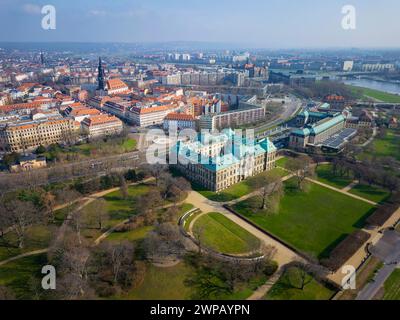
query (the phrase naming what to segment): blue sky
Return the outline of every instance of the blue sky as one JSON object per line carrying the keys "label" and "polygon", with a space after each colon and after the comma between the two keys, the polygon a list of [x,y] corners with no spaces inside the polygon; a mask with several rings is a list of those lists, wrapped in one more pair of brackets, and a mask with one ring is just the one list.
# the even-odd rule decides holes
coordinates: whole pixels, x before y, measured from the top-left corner
{"label": "blue sky", "polygon": [[[240,0],[65,0],[0,0],[0,41],[31,41],[42,42],[46,41],[137,42],[198,41],[232,43],[265,48],[312,47],[400,47],[400,1],[395,0]],[[40,12],[41,7],[47,4],[53,4],[57,11],[57,29],[44,31],[41,27],[41,20],[43,16]],[[343,30],[341,26],[341,7],[348,4],[355,5],[357,16],[357,30]]]}

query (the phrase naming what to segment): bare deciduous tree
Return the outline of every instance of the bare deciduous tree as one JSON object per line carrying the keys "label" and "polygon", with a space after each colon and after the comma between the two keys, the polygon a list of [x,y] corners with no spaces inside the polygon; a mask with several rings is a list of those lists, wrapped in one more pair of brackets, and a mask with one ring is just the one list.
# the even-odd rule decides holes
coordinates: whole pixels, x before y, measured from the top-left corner
{"label": "bare deciduous tree", "polygon": [[296,178],[297,182],[297,187],[301,190],[303,190],[305,179],[314,175],[315,169],[313,165],[312,166],[312,161],[310,157],[305,155],[301,155],[297,157],[289,159],[286,164],[286,168],[292,172]]}
{"label": "bare deciduous tree", "polygon": [[25,242],[26,234],[28,227],[34,224],[44,220],[43,216],[31,202],[18,200],[13,200],[4,202],[4,206],[8,213],[2,216],[5,221],[5,225],[12,226],[15,233],[16,233],[18,241],[18,247],[23,249]]}

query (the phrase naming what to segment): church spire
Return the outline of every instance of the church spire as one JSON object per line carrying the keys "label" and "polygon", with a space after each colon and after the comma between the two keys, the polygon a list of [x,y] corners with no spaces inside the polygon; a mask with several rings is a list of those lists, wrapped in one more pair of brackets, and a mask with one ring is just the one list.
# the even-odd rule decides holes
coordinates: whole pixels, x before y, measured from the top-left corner
{"label": "church spire", "polygon": [[101,57],[99,57],[98,74],[98,90],[105,90],[105,74],[102,63]]}

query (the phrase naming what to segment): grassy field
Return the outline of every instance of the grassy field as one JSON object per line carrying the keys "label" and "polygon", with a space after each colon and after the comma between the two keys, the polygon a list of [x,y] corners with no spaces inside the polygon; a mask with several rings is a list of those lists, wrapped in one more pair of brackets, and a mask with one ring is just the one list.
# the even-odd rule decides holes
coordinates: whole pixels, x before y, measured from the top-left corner
{"label": "grassy field", "polygon": [[[162,268],[150,264],[147,266],[145,278],[141,284],[126,294],[116,297],[117,299],[134,300],[186,300],[191,299],[194,293],[193,289],[185,285],[185,281],[194,270],[189,266],[182,262],[172,267]],[[243,300],[250,296],[256,288],[265,283],[267,279],[266,277],[259,277],[261,278],[254,279],[247,284],[237,288],[233,294],[229,295],[219,296],[218,299],[225,300]]]}
{"label": "grassy field", "polygon": [[200,238],[205,246],[222,253],[233,254],[241,254],[253,251],[258,249],[260,245],[260,241],[247,231],[221,214],[219,213],[209,213],[198,218],[195,223],[193,228],[195,233],[200,233],[201,237]]}
{"label": "grassy field", "polygon": [[400,161],[400,132],[393,130],[387,130],[385,137],[382,138],[376,137],[372,143],[372,151],[362,153],[360,156],[361,159],[368,157],[392,157]]}
{"label": "grassy field", "polygon": [[[206,190],[204,188],[197,186],[193,186],[194,189],[207,198],[213,201],[221,202],[225,202],[240,198],[245,195],[254,191],[254,187],[251,184],[253,178],[249,178],[234,185],[226,189],[219,193],[214,192]],[[280,168],[274,168],[273,171],[283,177],[289,174],[288,172]],[[262,175],[268,173],[265,172],[260,174]]]}
{"label": "grassy field", "polygon": [[264,299],[271,300],[327,300],[331,298],[334,292],[327,288],[325,286],[318,282],[309,275],[309,279],[307,279],[307,283],[303,289],[298,289],[301,287],[301,283],[299,274],[299,270],[296,268],[290,268],[287,272],[282,275],[280,279],[276,282]]}
{"label": "grassy field", "polygon": [[141,227],[131,231],[123,232],[114,232],[110,234],[106,239],[110,241],[114,241],[118,242],[126,240],[131,241],[135,241],[140,240],[145,238],[148,233],[149,232],[155,228],[152,226],[144,226],[146,227]]}
{"label": "grassy field", "polygon": [[[123,232],[114,232],[110,234],[107,238],[107,240],[112,241],[121,241],[125,240],[132,241],[136,241],[144,239],[148,233],[149,232],[154,229],[154,226],[143,226],[145,227],[141,227],[134,230]],[[176,216],[176,221],[178,221],[179,217],[185,213],[186,212],[193,208],[193,205],[188,203],[184,203],[178,206],[179,209],[177,217]]]}
{"label": "grassy field", "polygon": [[119,297],[119,299],[150,300],[174,300],[189,299],[192,292],[191,288],[185,286],[184,281],[192,269],[188,267],[183,263],[180,263],[174,267],[164,268],[157,267],[149,264],[146,270],[146,274],[143,282],[138,286],[127,294]]}
{"label": "grassy field", "polygon": [[276,160],[275,164],[276,162],[276,166],[280,167],[285,168],[285,166],[287,162],[289,159],[288,157],[284,156],[283,157],[277,160]]}
{"label": "grassy field", "polygon": [[202,213],[203,212],[198,210],[197,212],[191,214],[185,221],[184,227],[186,231],[189,231],[189,228],[191,223],[198,215]]}
{"label": "grassy field", "polygon": [[385,282],[384,285],[384,295],[383,299],[386,300],[400,300],[400,269],[395,269],[393,272]]}
{"label": "grassy field", "polygon": [[34,299],[33,294],[34,288],[40,288],[41,270],[43,266],[47,264],[47,257],[45,253],[41,255],[38,255],[24,258],[7,264],[0,267],[0,285],[6,286],[12,290],[17,299]]}
{"label": "grassy field", "polygon": [[77,208],[84,201],[77,201],[77,202],[66,207],[55,211],[54,213],[55,221],[47,225],[34,225],[27,228],[24,248],[21,249],[17,247],[18,242],[16,232],[11,231],[1,238],[0,239],[0,261],[5,260],[14,256],[27,252],[40,249],[43,249],[47,247],[57,231],[58,227],[62,224],[67,214]]}
{"label": "grassy field", "polygon": [[321,164],[323,165],[319,165],[316,171],[318,181],[322,182],[337,188],[341,189],[349,185],[353,180],[351,177],[339,176],[334,174],[332,170],[332,165],[330,164]]}
{"label": "grassy field", "polygon": [[[332,170],[332,164],[323,164],[318,167],[316,171],[317,175],[317,180],[332,186],[339,189],[342,189],[352,183],[353,179],[350,177],[335,175]],[[390,196],[389,192],[377,186],[371,186],[363,184],[358,184],[348,191],[348,192],[361,197],[378,203],[384,201]]]}
{"label": "grassy field", "polygon": [[367,98],[372,98],[383,102],[392,103],[400,103],[400,96],[395,94],[387,93],[382,91],[366,88],[355,86],[348,85],[348,87],[350,87],[354,93],[356,93],[362,97]]}
{"label": "grassy field", "polygon": [[[138,208],[136,208],[135,204],[138,196],[140,196],[146,193],[150,190],[151,186],[144,184],[128,186],[128,198],[124,199],[120,191],[116,191],[108,194],[103,197],[107,203],[107,209],[110,214],[113,225],[114,224],[127,218],[137,213]],[[90,208],[90,204],[86,207]]]}
{"label": "grassy field", "polygon": [[129,138],[114,138],[106,141],[102,140],[97,141],[93,142],[80,144],[69,147],[63,147],[56,145],[51,146],[43,155],[50,161],[52,161],[56,159],[65,161],[74,160],[84,159],[89,157],[94,158],[99,156],[103,156],[119,154],[130,152],[136,150],[137,142],[136,140]]}
{"label": "grassy field", "polygon": [[389,196],[390,198],[390,192],[387,191],[377,186],[371,186],[362,184],[358,184],[349,191],[351,193],[359,196],[372,201],[379,203],[385,201]]}
{"label": "grassy field", "polygon": [[373,212],[374,207],[362,201],[357,200],[343,194],[331,190],[316,184],[310,184],[310,189],[307,193],[299,191],[293,187],[294,183],[293,179],[285,181],[285,194],[280,204],[279,212],[275,214],[270,214],[267,212],[258,210],[254,203],[255,199],[251,198],[238,203],[234,207],[237,211],[245,216],[262,228],[268,231],[301,251],[306,252],[318,258],[322,258],[327,257],[332,249],[349,234],[355,230],[362,227],[366,218]]}
{"label": "grassy field", "polygon": [[48,247],[51,240],[57,229],[56,225],[41,226],[43,225],[35,225],[28,228],[26,233],[25,244],[24,248],[21,249],[17,247],[18,242],[16,234],[14,232],[10,232],[5,235],[4,238],[0,238],[0,261],[5,260],[12,257],[23,253]]}

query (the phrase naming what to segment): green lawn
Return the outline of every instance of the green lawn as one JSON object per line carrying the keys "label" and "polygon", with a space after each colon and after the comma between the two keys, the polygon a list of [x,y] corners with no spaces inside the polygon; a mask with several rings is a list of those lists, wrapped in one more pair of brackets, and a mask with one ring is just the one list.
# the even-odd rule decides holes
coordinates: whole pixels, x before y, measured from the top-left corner
{"label": "green lawn", "polygon": [[[108,229],[138,213],[140,209],[136,205],[137,197],[144,194],[150,190],[151,186],[144,184],[137,185],[128,186],[128,197],[124,200],[120,191],[115,191],[108,194],[103,197],[106,202],[106,208],[109,214],[109,220],[104,223],[104,229]],[[90,240],[94,240],[101,235],[105,231],[99,229],[97,224],[92,223],[97,219],[90,219],[95,213],[96,206],[99,200],[95,200],[84,207],[81,212],[83,217],[83,222],[88,221],[92,224],[86,226],[82,231],[83,236]]]}
{"label": "green lawn", "polygon": [[325,183],[339,189],[341,189],[349,185],[353,180],[351,177],[339,176],[334,174],[332,170],[332,165],[330,164],[321,164],[323,165],[319,165],[316,171],[318,181]]}
{"label": "green lawn", "polygon": [[122,147],[126,153],[127,152],[133,151],[135,150],[137,145],[137,141],[133,139],[126,139],[122,145]]}
{"label": "green lawn", "polygon": [[260,241],[247,231],[221,214],[219,213],[209,213],[198,218],[195,223],[193,228],[195,233],[200,233],[200,239],[205,246],[222,253],[233,254],[241,254],[253,251],[258,249],[260,245]]}
{"label": "green lawn", "polygon": [[32,299],[34,289],[44,294],[40,286],[41,272],[42,267],[47,264],[47,257],[45,253],[41,255],[38,255],[24,258],[7,264],[0,267],[0,285],[3,285],[11,289],[15,295],[17,299]]}
{"label": "green lawn", "polygon": [[56,232],[58,227],[62,224],[68,213],[77,208],[82,202],[81,200],[62,209],[57,210],[54,212],[55,222],[47,225],[34,225],[27,228],[24,248],[21,249],[17,247],[17,235],[12,231],[8,233],[2,238],[0,238],[0,261],[4,260],[23,253],[48,247]]}
{"label": "green lawn", "polygon": [[150,190],[151,186],[144,184],[128,186],[128,198],[124,199],[121,194],[119,190],[108,194],[103,197],[107,203],[107,209],[110,214],[112,220],[114,224],[119,221],[124,220],[137,213],[139,208],[136,208],[135,204],[137,197],[142,195],[146,193]]}
{"label": "green lawn", "polygon": [[[192,188],[201,194],[205,197],[213,201],[221,202],[225,202],[237,199],[250,193],[254,191],[254,187],[251,184],[253,178],[248,178],[248,179],[240,182],[218,193],[211,191],[206,190],[199,186],[194,185]],[[275,168],[271,170],[283,177],[290,173],[280,168]],[[260,174],[261,175],[265,175],[268,171]]]}
{"label": "green lawn", "polygon": [[285,187],[285,194],[281,201],[278,214],[271,214],[258,210],[254,198],[250,198],[235,205],[235,209],[258,225],[299,250],[310,254],[318,258],[323,258],[327,257],[332,249],[349,234],[358,228],[362,227],[366,218],[373,212],[374,208],[372,205],[358,200],[316,184],[310,184],[310,190],[306,193],[293,188],[294,180],[290,179],[284,183]]}
{"label": "green lawn", "polygon": [[377,90],[361,87],[348,85],[352,90],[353,92],[360,93],[360,95],[366,98],[373,98],[379,100],[383,102],[392,103],[400,103],[400,96],[398,95],[385,92]]}
{"label": "green lawn", "polygon": [[285,166],[287,162],[290,158],[289,157],[283,156],[283,157],[277,160],[276,160],[275,164],[276,162],[276,166],[280,167],[285,168]]}
{"label": "green lawn", "polygon": [[311,280],[311,275],[308,275],[307,283],[303,289],[298,289],[301,288],[300,274],[298,268],[290,268],[287,272],[282,275],[279,280],[275,283],[266,296],[265,299],[270,300],[327,300],[331,298],[334,292],[327,288],[322,284],[318,282],[314,279]]}
{"label": "green lawn", "polygon": [[191,223],[198,215],[202,213],[202,211],[198,210],[197,211],[193,213],[185,220],[184,229],[187,231],[189,231],[189,227]]}
{"label": "green lawn", "polygon": [[379,203],[385,201],[389,196],[390,198],[390,192],[387,191],[377,186],[371,186],[362,184],[358,184],[349,191],[351,193],[359,196],[372,201]]}
{"label": "green lawn", "polygon": [[392,157],[400,161],[400,132],[393,130],[387,130],[385,137],[382,138],[376,137],[372,143],[372,152],[365,152],[360,155],[361,160],[366,157]]}
{"label": "green lawn", "polygon": [[385,282],[384,285],[384,295],[383,299],[386,300],[400,300],[400,269],[395,269],[393,272]]}
{"label": "green lawn", "polygon": [[[129,300],[187,300],[191,299],[194,293],[193,289],[185,285],[185,281],[193,271],[194,272],[193,268],[182,262],[172,267],[163,268],[148,264],[147,266],[145,278],[141,284],[124,295],[119,296],[114,298]],[[267,278],[265,277],[260,277],[252,280],[247,284],[238,287],[236,291],[230,295],[219,296],[218,299],[225,300],[243,300],[249,297],[254,291],[258,287],[266,282]]]}
{"label": "green lawn", "polygon": [[123,232],[114,232],[110,234],[106,239],[110,241],[114,241],[118,242],[126,240],[131,241],[135,241],[144,239],[148,233],[149,232],[155,228],[152,226],[144,226],[131,231]]}
{"label": "green lawn", "polygon": [[24,248],[21,249],[17,247],[18,243],[16,234],[12,231],[6,234],[4,238],[0,238],[0,261],[5,260],[14,256],[27,252],[35,250],[47,248],[56,231],[57,227],[54,225],[35,225],[28,228],[26,233],[25,244]]}
{"label": "green lawn", "polygon": [[49,161],[53,161],[56,159],[71,161],[75,161],[80,159],[84,159],[90,157],[95,157],[112,155],[125,153],[130,152],[135,150],[137,145],[137,141],[133,139],[129,138],[111,138],[106,141],[100,140],[94,142],[79,144],[73,146],[67,147],[62,147],[58,145],[53,145],[43,154]]}
{"label": "green lawn", "polygon": [[[149,232],[154,229],[154,226],[143,226],[145,227],[141,227],[134,230],[123,232],[114,232],[110,234],[107,238],[107,240],[114,241],[122,241],[124,240],[135,241],[144,239],[145,237],[148,233]],[[179,209],[178,215],[176,218],[177,222],[181,215],[193,208],[193,205],[189,203],[184,203],[178,207]]]}
{"label": "green lawn", "polygon": [[[317,175],[317,180],[332,186],[339,189],[342,189],[351,184],[353,180],[351,177],[335,175],[332,170],[332,164],[322,164],[324,165],[319,165],[316,171]],[[378,203],[385,200],[390,196],[389,192],[377,186],[370,186],[363,184],[358,184],[348,191],[349,192],[364,198]]]}
{"label": "green lawn", "polygon": [[191,272],[191,268],[187,266],[183,263],[179,263],[178,265],[172,267],[164,268],[157,267],[153,265],[148,264],[144,281],[138,286],[130,291],[128,294],[118,297],[120,299],[149,300],[176,300],[189,299],[192,292],[191,288],[185,286],[184,281]]}

